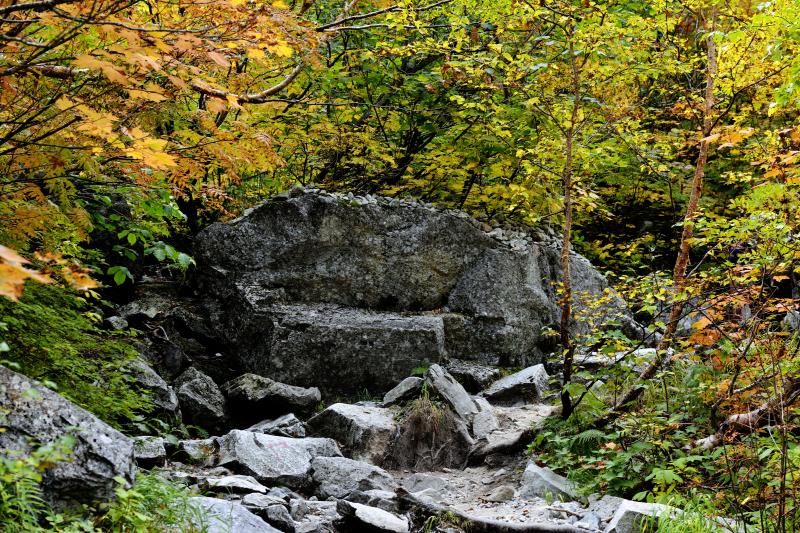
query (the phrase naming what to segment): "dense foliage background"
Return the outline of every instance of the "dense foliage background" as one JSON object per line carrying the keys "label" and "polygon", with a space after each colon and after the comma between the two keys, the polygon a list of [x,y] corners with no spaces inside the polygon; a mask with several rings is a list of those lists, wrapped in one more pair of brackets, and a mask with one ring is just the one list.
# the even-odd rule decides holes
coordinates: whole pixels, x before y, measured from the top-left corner
{"label": "dense foliage background", "polygon": [[[248,0],[36,0],[0,5],[0,292],[3,356],[30,375],[47,381],[117,426],[141,422],[149,407],[116,368],[131,350],[126,336],[99,330],[104,299],[121,299],[142,274],[180,278],[192,267],[191,236],[210,221],[230,218],[262,199],[294,184],[394,196],[410,196],[469,211],[489,225],[559,226],[575,248],[608,272],[673,364],[647,374],[625,364],[600,393],[578,367],[564,382],[569,419],[557,424],[534,445],[538,452],[594,489],[694,505],[704,511],[733,515],[777,532],[797,528],[798,444],[795,401],[800,393],[796,339],[791,326],[800,290],[797,282],[800,130],[797,93],[800,80],[800,4],[793,0],[757,3],[749,0],[502,0],[253,2]],[[574,351],[631,352],[636,346],[614,332],[593,331],[589,338],[561,339],[569,362]],[[104,391],[92,387],[96,374],[106,375]],[[679,328],[687,313],[694,325]]]}

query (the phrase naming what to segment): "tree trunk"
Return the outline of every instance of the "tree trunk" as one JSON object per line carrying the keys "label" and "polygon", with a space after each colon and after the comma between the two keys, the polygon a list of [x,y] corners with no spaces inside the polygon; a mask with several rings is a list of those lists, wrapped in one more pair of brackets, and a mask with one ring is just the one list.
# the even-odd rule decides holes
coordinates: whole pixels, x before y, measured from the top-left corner
{"label": "tree trunk", "polygon": [[562,409],[562,418],[566,420],[570,417],[575,407],[567,388],[571,381],[573,366],[574,347],[570,335],[569,328],[572,312],[572,291],[570,265],[571,234],[573,210],[572,199],[573,158],[575,133],[579,110],[580,94],[580,72],[574,52],[574,44],[570,38],[569,48],[572,70],[572,87],[573,105],[569,125],[565,133],[566,148],[565,161],[562,178],[565,217],[563,231],[563,242],[561,252],[562,285],[563,291],[561,303],[560,334],[560,340],[564,356],[561,397]]}
{"label": "tree trunk", "polygon": [[640,396],[644,390],[644,383],[654,377],[658,370],[664,366],[666,356],[670,347],[685,305],[681,299],[686,286],[686,274],[695,220],[698,210],[699,202],[703,189],[703,182],[709,151],[709,137],[714,126],[713,115],[715,103],[714,91],[718,68],[717,63],[717,50],[713,35],[716,26],[717,12],[714,8],[711,13],[711,33],[706,37],[707,55],[705,96],[703,114],[703,126],[689,200],[683,220],[683,226],[679,250],[673,273],[673,300],[664,335],[659,343],[656,358],[639,376],[639,383],[623,394],[606,417],[601,421],[604,426],[615,416],[630,408],[630,404]]}

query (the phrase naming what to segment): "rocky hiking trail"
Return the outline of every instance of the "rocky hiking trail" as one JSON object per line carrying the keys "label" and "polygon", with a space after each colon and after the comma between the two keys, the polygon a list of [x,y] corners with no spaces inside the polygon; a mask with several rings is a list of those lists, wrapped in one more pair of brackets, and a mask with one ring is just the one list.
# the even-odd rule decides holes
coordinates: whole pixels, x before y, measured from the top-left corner
{"label": "rocky hiking trail", "polygon": [[[558,414],[553,406],[559,363],[545,359],[554,349],[552,338],[543,332],[557,323],[560,242],[552,234],[486,226],[466,215],[413,201],[334,194],[298,188],[272,199],[230,223],[209,225],[195,240],[197,271],[186,285],[151,278],[138,286],[133,298],[105,320],[108,328],[143,330],[139,359],[129,365],[128,374],[149,394],[163,417],[194,427],[202,438],[180,440],[156,435],[125,436],[46,387],[0,366],[0,406],[10,410],[0,442],[3,449],[25,450],[30,438],[50,443],[75,429],[74,461],[45,472],[43,494],[55,507],[109,500],[119,479],[131,481],[139,470],[150,470],[195,488],[202,495],[189,498],[202,512],[198,524],[212,533],[321,532],[509,531],[633,533],[646,521],[678,510],[601,495],[581,496],[568,481],[525,453],[545,418]],[[576,292],[605,298],[598,321],[612,320],[633,337],[640,333],[625,305],[587,260],[573,253],[571,269]],[[351,401],[366,389],[381,400]],[[578,320],[569,325],[576,332],[588,326]]]}
{"label": "rocky hiking trail", "polygon": [[[423,378],[409,378],[387,393],[383,402],[335,403],[304,422],[292,414],[242,430],[234,430],[220,437],[181,442],[170,450],[162,438],[137,438],[134,452],[140,464],[154,466],[167,477],[185,480],[225,501],[232,519],[232,531],[270,531],[265,524],[259,527],[245,510],[279,530],[293,532],[358,531],[401,532],[423,530],[428,523],[432,531],[473,531],[632,532],[648,514],[656,514],[664,509],[610,497],[581,498],[568,480],[526,458],[522,449],[536,426],[556,411],[547,404],[529,403],[526,398],[545,398],[548,394],[546,375],[541,364],[508,376],[477,396],[470,395],[442,366],[432,365]],[[238,378],[239,386],[246,380],[253,404],[275,387],[250,374]],[[432,426],[440,429],[421,431],[415,418],[419,414],[434,419]],[[505,405],[492,405],[485,396],[500,398]]]}

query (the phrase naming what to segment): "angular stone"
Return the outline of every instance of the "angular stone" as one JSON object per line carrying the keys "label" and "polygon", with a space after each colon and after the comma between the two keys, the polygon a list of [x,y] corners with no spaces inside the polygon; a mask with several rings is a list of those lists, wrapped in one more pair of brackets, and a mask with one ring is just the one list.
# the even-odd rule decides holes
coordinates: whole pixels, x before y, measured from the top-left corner
{"label": "angular stone", "polygon": [[301,438],[306,436],[306,428],[304,423],[298,419],[295,415],[290,413],[273,420],[264,420],[246,429],[249,431],[273,435],[289,437]]}
{"label": "angular stone", "polygon": [[139,386],[150,393],[150,397],[154,405],[165,412],[173,415],[179,412],[179,403],[175,392],[146,362],[139,358],[132,360],[128,367],[128,371]]}
{"label": "angular stone", "polygon": [[628,500],[624,500],[619,507],[606,527],[605,533],[640,533],[647,524],[655,530],[657,528],[658,518],[665,515],[669,516],[681,512],[677,509],[666,505],[654,503],[636,502]]}
{"label": "angular stone", "polygon": [[231,475],[222,477],[206,477],[201,480],[199,484],[200,488],[206,491],[211,492],[231,494],[236,493],[260,493],[266,495],[269,489],[255,480],[252,476],[240,475]]}
{"label": "angular stone", "polygon": [[499,404],[531,403],[542,400],[546,394],[549,377],[543,365],[539,364],[502,378],[494,383],[481,394],[491,402]]}
{"label": "angular stone", "polygon": [[218,445],[214,438],[203,439],[183,440],[179,442],[177,456],[182,460],[188,461],[189,463],[200,466],[212,466],[217,459]]}
{"label": "angular stone", "polygon": [[456,414],[468,423],[471,423],[474,416],[479,410],[474,400],[458,382],[438,364],[433,364],[428,370],[425,375],[425,381],[430,386],[431,390],[435,392],[452,407]]}
{"label": "angular stone", "polygon": [[355,491],[348,496],[346,500],[356,503],[378,508],[393,513],[399,512],[399,504],[395,492],[375,489],[364,491]]}
{"label": "angular stone", "polygon": [[557,474],[546,467],[540,467],[530,460],[523,474],[519,491],[519,495],[524,498],[531,498],[536,497],[540,498],[564,501],[571,501],[581,499],[574,484],[566,478]]}
{"label": "angular stone", "polygon": [[513,499],[515,495],[515,491],[514,488],[508,485],[502,485],[492,490],[490,494],[486,496],[485,500],[488,502],[496,502],[494,503],[504,502]]}
{"label": "angular stone", "polygon": [[271,526],[261,518],[252,513],[239,503],[208,497],[196,496],[187,499],[187,503],[199,510],[199,516],[190,515],[190,521],[194,529],[210,533],[280,533],[280,531]]}
{"label": "angular stone", "polygon": [[340,456],[338,449],[330,439],[315,439],[311,438],[297,439],[268,435],[240,430],[234,430],[224,436],[216,439],[219,446],[217,465],[226,466],[238,472],[255,477],[258,481],[268,484],[282,484],[295,488],[302,488],[310,483],[311,460],[316,456]]}
{"label": "angular stone", "polygon": [[393,436],[396,430],[393,413],[386,408],[335,403],[309,420],[307,425],[314,434],[332,438],[341,444],[345,453],[354,459],[380,465],[386,457]]}
{"label": "angular stone", "polygon": [[255,493],[246,494],[242,499],[242,504],[257,514],[260,514],[254,510],[265,509],[270,506],[275,505],[286,505],[287,502],[282,498],[281,498],[267,494]]}
{"label": "angular stone", "polygon": [[449,484],[445,478],[425,473],[415,473],[402,480],[401,484],[408,492],[413,493],[419,492],[430,489],[438,491],[442,491],[447,489]]}
{"label": "angular stone", "polygon": [[193,367],[188,369],[176,379],[177,394],[184,416],[191,422],[201,427],[212,429],[218,429],[222,427],[227,419],[227,413],[225,399],[218,387],[211,378]]}
{"label": "angular stone", "polygon": [[0,409],[4,414],[2,424],[4,431],[0,432],[0,449],[7,458],[14,453],[29,454],[33,451],[32,440],[43,445],[56,444],[61,439],[73,439],[66,460],[58,462],[43,473],[41,484],[44,499],[58,509],[70,507],[77,503],[89,504],[112,499],[118,483],[113,478],[120,477],[129,482],[133,480],[135,467],[133,441],[103,422],[87,411],[75,405],[38,382],[0,365]]}
{"label": "angular stone", "polygon": [[389,491],[394,489],[396,485],[392,476],[382,469],[370,464],[342,457],[316,457],[311,464],[313,472],[312,477],[314,482],[317,486],[316,492],[320,498],[326,499],[332,496],[336,498],[346,498],[355,491],[380,490]]}
{"label": "angular stone", "polygon": [[470,361],[458,359],[451,359],[444,367],[469,393],[476,394],[484,389],[494,381],[500,377],[500,370],[494,367],[483,365]]}
{"label": "angular stone", "polygon": [[166,460],[167,455],[164,440],[163,438],[154,436],[139,436],[132,438],[134,445],[134,456],[137,465],[142,468],[151,468],[155,466],[163,466]]}
{"label": "angular stone", "polygon": [[378,508],[350,502],[341,499],[337,504],[337,511],[343,518],[344,522],[353,528],[362,528],[358,530],[378,532],[381,533],[408,533],[410,530],[408,518],[398,516]]}
{"label": "angular stone", "polygon": [[269,523],[285,533],[295,533],[295,524],[285,505],[271,505],[266,510],[266,519]]}
{"label": "angular stone", "polygon": [[127,329],[129,326],[127,321],[125,318],[118,316],[111,316],[104,319],[103,324],[110,329],[117,331]]}
{"label": "angular stone", "polygon": [[472,426],[472,433],[475,439],[480,439],[499,429],[499,423],[488,401],[483,398],[474,398],[479,411],[474,416]]}
{"label": "angular stone", "polygon": [[245,374],[223,384],[222,389],[227,396],[229,407],[237,420],[257,420],[266,416],[284,414],[293,410],[300,412],[308,412],[314,409],[321,399],[320,391],[317,387],[305,388],[285,384],[254,374]]}
{"label": "angular stone", "polygon": [[416,377],[407,377],[396,386],[385,394],[383,398],[382,405],[386,407],[393,405],[412,398],[419,392],[424,382],[422,378]]}

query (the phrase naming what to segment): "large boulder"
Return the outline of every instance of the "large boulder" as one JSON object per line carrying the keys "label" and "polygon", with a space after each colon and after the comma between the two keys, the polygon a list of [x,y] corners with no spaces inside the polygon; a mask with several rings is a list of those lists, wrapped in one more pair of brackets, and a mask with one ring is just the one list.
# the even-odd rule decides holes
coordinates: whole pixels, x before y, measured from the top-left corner
{"label": "large boulder", "polygon": [[111,499],[118,484],[114,478],[120,477],[129,482],[134,478],[134,442],[98,419],[93,415],[37,382],[0,365],[0,423],[4,429],[0,433],[0,450],[7,457],[15,453],[29,454],[35,446],[53,444],[64,438],[71,439],[71,448],[66,459],[57,461],[54,466],[44,471],[41,486],[45,500],[57,508],[69,507],[79,503],[92,503]]}
{"label": "large boulder", "polygon": [[321,498],[326,499],[332,496],[338,499],[347,497],[357,491],[381,490],[388,491],[394,490],[396,484],[391,475],[379,467],[366,463],[342,457],[317,457],[312,461],[313,479],[318,486],[316,491]]}
{"label": "large boulder", "polygon": [[174,391],[158,373],[143,360],[140,358],[135,358],[128,366],[127,370],[139,386],[150,394],[150,398],[156,408],[168,414],[175,415],[179,413],[179,406],[178,399]]}
{"label": "large boulder", "polygon": [[335,439],[340,444],[347,455],[355,459],[380,465],[385,460],[397,429],[393,412],[385,408],[337,403],[330,406],[309,420],[308,425],[314,434]]}
{"label": "large boulder", "polygon": [[215,439],[217,447],[214,465],[227,467],[239,473],[252,476],[260,482],[270,485],[281,484],[296,488],[302,488],[310,484],[311,478],[311,463],[314,458],[320,456],[342,456],[336,444],[331,439],[319,438],[302,438],[298,439],[269,435],[241,430],[234,430],[224,436]]}
{"label": "large boulder", "polygon": [[[539,234],[494,230],[489,234],[464,213],[385,198],[362,199],[318,192],[297,191],[293,194],[277,196],[230,223],[213,224],[197,235],[195,252],[202,289],[209,295],[205,302],[213,327],[245,370],[299,386],[319,386],[324,392],[355,393],[367,388],[372,394],[386,392],[418,366],[445,361],[450,354],[465,359],[516,366],[535,365],[552,346],[541,330],[558,322],[556,285],[560,277],[559,240]],[[576,293],[599,296],[608,287],[606,279],[583,258],[573,253],[571,269]],[[630,322],[629,315],[620,299],[613,295],[601,308]],[[575,322],[573,329],[585,327]]]}
{"label": "large boulder", "polygon": [[546,395],[549,377],[542,364],[538,364],[502,378],[494,383],[481,394],[493,403],[499,404],[508,403],[530,403],[543,400]]}

